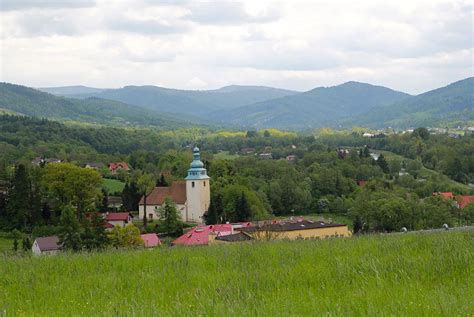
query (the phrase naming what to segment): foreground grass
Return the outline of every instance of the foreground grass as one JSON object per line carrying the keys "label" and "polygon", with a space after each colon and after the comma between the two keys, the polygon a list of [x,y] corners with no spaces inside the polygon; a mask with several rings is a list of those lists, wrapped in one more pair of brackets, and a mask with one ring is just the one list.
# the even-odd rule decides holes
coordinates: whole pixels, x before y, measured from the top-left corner
{"label": "foreground grass", "polygon": [[[3,252],[7,251],[11,251],[13,247],[13,239],[5,238],[4,237],[0,237],[0,254]],[[20,240],[19,247],[21,247],[21,242]]]}
{"label": "foreground grass", "polygon": [[351,316],[440,316],[469,316],[474,310],[474,231],[376,236],[318,241],[283,241],[264,243],[238,244],[191,248],[167,248],[153,251],[113,252],[98,254],[65,254],[53,257],[0,257],[0,314],[34,316],[106,315],[163,316],[217,316],[221,315],[284,316],[317,316],[328,315]]}

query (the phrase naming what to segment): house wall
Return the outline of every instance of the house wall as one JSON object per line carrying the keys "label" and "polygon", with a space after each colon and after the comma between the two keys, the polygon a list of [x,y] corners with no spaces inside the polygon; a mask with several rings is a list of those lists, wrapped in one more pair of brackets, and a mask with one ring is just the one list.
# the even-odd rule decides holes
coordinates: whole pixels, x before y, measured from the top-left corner
{"label": "house wall", "polygon": [[[210,182],[209,178],[204,180],[187,180],[186,183],[187,205],[187,216],[185,221],[190,222],[203,223],[203,217],[204,213],[208,210],[210,202]],[[192,185],[194,182],[194,188]]]}
{"label": "house wall", "polygon": [[279,239],[288,239],[292,240],[302,238],[302,239],[315,238],[325,238],[337,235],[340,236],[347,237],[351,236],[351,232],[349,231],[347,226],[341,226],[339,227],[317,228],[311,229],[295,230],[287,231],[283,231],[276,237]]}
{"label": "house wall", "polygon": [[124,227],[126,225],[125,221],[107,221],[114,226],[118,226],[117,225],[121,227]]}
{"label": "house wall", "polygon": [[[159,205],[148,205],[147,203],[146,213],[147,211],[147,217],[148,219],[148,214],[152,213],[153,215],[153,220],[158,220],[159,218],[159,213],[158,211],[161,206]],[[186,204],[176,204],[177,209],[183,221],[186,221]],[[139,219],[141,220],[143,219],[144,209],[144,205],[139,205]]]}
{"label": "house wall", "polygon": [[35,240],[32,247],[32,251],[34,255],[39,255],[41,254],[41,250],[40,250],[36,240]]}

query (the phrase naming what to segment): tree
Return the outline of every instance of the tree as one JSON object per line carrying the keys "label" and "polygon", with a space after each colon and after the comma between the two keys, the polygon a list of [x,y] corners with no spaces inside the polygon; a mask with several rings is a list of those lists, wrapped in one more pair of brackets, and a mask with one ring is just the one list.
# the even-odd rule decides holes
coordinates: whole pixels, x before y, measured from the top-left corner
{"label": "tree", "polygon": [[21,164],[16,167],[11,185],[8,194],[8,201],[6,206],[8,222],[15,228],[22,228],[26,229],[29,223],[30,207],[29,203],[30,191],[29,178],[28,173],[24,165]]}
{"label": "tree", "polygon": [[158,187],[167,187],[168,185],[168,184],[163,174],[160,174],[160,178],[157,180],[156,185]]}
{"label": "tree", "polygon": [[32,247],[32,243],[29,237],[27,235],[26,237],[22,239],[22,249],[25,253],[26,252],[30,251]]}
{"label": "tree", "polygon": [[147,203],[146,201],[148,196],[152,191],[154,188],[155,183],[154,182],[152,176],[149,174],[143,174],[138,180],[138,187],[139,191],[143,196],[144,207],[143,222],[143,226],[146,227],[147,225]]}
{"label": "tree", "polygon": [[412,136],[414,137],[418,137],[424,140],[426,140],[428,139],[430,135],[428,130],[426,128],[422,127],[418,128],[417,128],[412,132]]}
{"label": "tree", "polygon": [[377,160],[377,165],[381,168],[384,173],[389,173],[389,167],[387,162],[383,154],[380,154],[380,155]]}
{"label": "tree", "polygon": [[103,189],[102,190],[102,196],[101,211],[103,212],[107,212],[109,208],[108,194],[107,190]]}
{"label": "tree", "polygon": [[109,236],[111,244],[116,248],[135,248],[143,246],[145,242],[141,238],[140,234],[140,230],[133,224],[129,224],[124,227],[116,226],[113,228]]}
{"label": "tree", "polygon": [[74,209],[70,206],[64,206],[61,211],[60,223],[61,227],[61,232],[59,235],[59,242],[63,249],[67,250],[78,251],[81,249],[82,245],[80,230],[80,225],[75,215]]}
{"label": "tree", "polygon": [[205,215],[205,221],[206,225],[210,225],[217,224],[218,222],[218,216],[217,211],[215,205],[215,203],[212,198],[207,212]]}
{"label": "tree", "polygon": [[168,196],[164,201],[163,206],[159,208],[160,222],[163,228],[168,234],[177,235],[182,234],[182,228],[181,217],[178,213],[176,206],[172,200]]}
{"label": "tree", "polygon": [[244,192],[242,192],[240,196],[236,198],[235,203],[235,217],[234,221],[246,221],[250,220],[252,212],[248,201]]}
{"label": "tree", "polygon": [[44,174],[42,178],[43,187],[46,189],[50,204],[58,210],[62,210],[63,206],[75,206],[78,218],[82,217],[84,212],[95,211],[96,207],[100,205],[101,195],[100,185],[102,184],[102,179],[99,173],[93,169],[81,168],[75,165],[68,163],[57,163],[55,164],[48,164],[44,169]]}
{"label": "tree", "polygon": [[271,136],[270,132],[267,130],[265,130],[263,135],[265,135],[263,136],[267,138]]}

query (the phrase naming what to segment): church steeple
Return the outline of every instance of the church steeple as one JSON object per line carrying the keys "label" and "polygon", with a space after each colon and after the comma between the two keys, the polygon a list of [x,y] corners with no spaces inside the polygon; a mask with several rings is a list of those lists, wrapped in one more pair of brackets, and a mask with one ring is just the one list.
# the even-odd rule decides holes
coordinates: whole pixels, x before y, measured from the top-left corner
{"label": "church steeple", "polygon": [[204,167],[204,163],[201,161],[200,156],[200,151],[198,147],[193,148],[193,160],[190,165],[190,167],[188,170],[188,175],[185,180],[202,180],[209,179],[209,176],[207,175],[207,171]]}

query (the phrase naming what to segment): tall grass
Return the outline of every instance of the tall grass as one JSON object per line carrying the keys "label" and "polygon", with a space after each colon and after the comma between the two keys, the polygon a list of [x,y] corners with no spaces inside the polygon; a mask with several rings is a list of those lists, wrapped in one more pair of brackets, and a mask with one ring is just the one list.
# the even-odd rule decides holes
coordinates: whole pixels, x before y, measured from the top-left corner
{"label": "tall grass", "polygon": [[150,251],[113,252],[90,254],[67,254],[51,257],[0,257],[0,314],[32,316],[95,316],[99,315],[170,316],[234,316],[239,315],[262,316],[368,316],[472,316],[474,309],[474,231],[421,234],[372,236],[316,241],[278,241],[265,243],[237,244],[190,248],[167,248]]}

